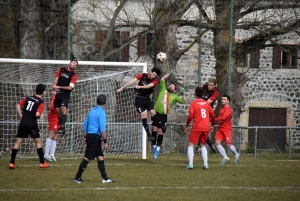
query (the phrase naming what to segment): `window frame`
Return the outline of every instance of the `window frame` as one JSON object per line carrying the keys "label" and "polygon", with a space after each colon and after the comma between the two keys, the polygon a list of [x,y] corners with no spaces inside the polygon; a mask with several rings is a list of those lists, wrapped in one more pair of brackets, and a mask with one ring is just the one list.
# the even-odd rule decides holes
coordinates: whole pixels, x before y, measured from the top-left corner
{"label": "window frame", "polygon": [[[280,45],[283,47],[281,48],[278,46],[273,46],[273,50],[272,67],[274,69],[298,69],[298,59],[297,54],[298,56],[298,50],[296,45]],[[289,52],[294,53],[296,56],[289,54]],[[288,51],[285,51],[286,50]]]}

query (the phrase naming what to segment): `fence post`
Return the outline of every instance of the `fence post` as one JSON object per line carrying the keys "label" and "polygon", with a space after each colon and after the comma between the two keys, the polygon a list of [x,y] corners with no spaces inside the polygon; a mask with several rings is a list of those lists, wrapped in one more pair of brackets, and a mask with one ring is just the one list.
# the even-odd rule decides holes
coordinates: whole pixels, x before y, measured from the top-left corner
{"label": "fence post", "polygon": [[170,141],[169,139],[170,143],[170,153],[172,153],[172,123],[170,126]]}
{"label": "fence post", "polygon": [[290,160],[291,158],[291,152],[292,138],[292,128],[289,128],[289,139],[288,152],[288,156]]}
{"label": "fence post", "polygon": [[255,133],[254,146],[254,159],[256,159],[257,149],[257,135],[258,127],[255,127]]}
{"label": "fence post", "polygon": [[242,128],[240,128],[238,129],[239,137],[239,154],[241,154],[241,145],[242,131],[241,133]]}

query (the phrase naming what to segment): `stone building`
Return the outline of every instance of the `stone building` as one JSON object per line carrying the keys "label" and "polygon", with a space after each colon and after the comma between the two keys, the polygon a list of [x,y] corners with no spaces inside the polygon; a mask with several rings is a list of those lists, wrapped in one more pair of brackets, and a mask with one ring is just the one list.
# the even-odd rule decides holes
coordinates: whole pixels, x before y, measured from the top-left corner
{"label": "stone building", "polygon": [[[240,71],[246,71],[246,75],[248,79],[242,89],[243,105],[237,126],[295,126],[300,127],[300,71],[299,50],[300,38],[299,34],[291,33],[279,37],[280,44],[294,54],[294,55],[289,54],[276,47],[268,47],[246,55],[242,58],[238,59],[235,63]],[[215,77],[215,68],[216,60],[214,56],[213,39],[213,32],[207,32],[202,37],[200,43],[196,44],[187,52],[181,57],[177,64],[176,68],[178,72],[176,79],[186,87],[189,102],[193,99],[193,91],[195,87],[204,83],[211,77]],[[105,18],[95,11],[89,12],[93,9],[92,4],[86,4],[86,1],[79,1],[73,8],[73,20],[75,23],[73,39],[73,52],[75,57],[79,59],[84,58],[96,49],[95,43],[87,42],[101,40],[105,33],[98,30],[95,26],[101,23],[105,23]],[[258,148],[263,149],[272,149],[282,151],[286,150],[286,146],[289,141],[289,131],[285,129],[260,129],[258,140]],[[130,47],[126,50],[127,54],[120,53],[119,61],[140,62],[147,62],[150,69],[153,66],[152,61],[140,52],[141,44],[147,45],[147,39],[151,37],[151,33],[146,35],[135,40]],[[178,28],[176,36],[179,48],[185,48],[192,40],[190,35],[196,35],[199,29],[187,26]],[[184,122],[188,109],[188,105],[176,105],[171,113],[175,114],[170,118],[170,122]],[[242,140],[242,150],[254,146],[253,142],[254,130],[252,129],[243,131]],[[139,28],[121,28],[117,34],[118,38],[127,37],[137,32]],[[296,149],[300,144],[300,130],[299,128],[292,131],[292,141]],[[240,40],[249,37],[249,33],[239,30],[235,30],[235,40]],[[133,9],[139,6],[138,1],[133,1],[130,5]],[[142,13],[138,13],[140,20],[147,19]],[[78,34],[79,26],[84,28]],[[87,40],[82,40],[83,35],[87,36]],[[124,81],[128,81],[132,77],[128,76]],[[134,11],[139,12],[139,8]],[[298,54],[298,58],[293,56]]]}

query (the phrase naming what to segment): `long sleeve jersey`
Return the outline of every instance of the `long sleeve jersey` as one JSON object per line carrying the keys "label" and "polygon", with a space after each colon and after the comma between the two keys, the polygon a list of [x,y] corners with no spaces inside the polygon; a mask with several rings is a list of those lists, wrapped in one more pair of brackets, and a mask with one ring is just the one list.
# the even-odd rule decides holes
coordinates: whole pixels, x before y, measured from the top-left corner
{"label": "long sleeve jersey", "polygon": [[232,128],[232,124],[231,120],[232,116],[232,110],[230,106],[228,105],[224,106],[222,106],[220,110],[219,117],[218,116],[215,120],[219,122],[219,129],[226,130],[231,130]]}

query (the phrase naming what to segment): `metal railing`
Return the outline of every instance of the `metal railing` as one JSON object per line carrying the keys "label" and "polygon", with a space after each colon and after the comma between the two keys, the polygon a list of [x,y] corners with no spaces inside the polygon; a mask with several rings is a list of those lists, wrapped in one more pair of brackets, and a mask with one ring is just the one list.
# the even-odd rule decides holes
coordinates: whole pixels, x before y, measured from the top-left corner
{"label": "metal railing", "polygon": [[[295,126],[232,126],[233,129],[237,129],[238,130],[234,132],[239,134],[232,137],[238,138],[238,142],[233,142],[233,144],[237,145],[237,148],[241,154],[242,146],[246,146],[244,141],[243,138],[244,138],[243,133],[244,130],[248,130],[254,129],[254,141],[253,150],[254,148],[253,155],[254,159],[258,158],[257,157],[258,145],[258,133],[259,129],[284,129],[289,131],[288,134],[288,158],[291,158],[292,152],[292,148],[295,143],[294,141],[296,141],[300,142],[300,139],[294,138],[293,137],[293,131],[298,130],[300,130],[300,128]],[[171,123],[167,123],[167,127],[171,128],[170,129],[169,134],[169,147],[173,147],[174,131],[174,127],[182,126],[186,126],[185,125],[184,123],[175,123],[169,122]],[[280,153],[281,153],[280,149],[277,147]],[[216,124],[215,128],[219,127]],[[294,149],[299,149],[300,152],[300,147]]]}
{"label": "metal railing", "polygon": [[[288,131],[288,136],[285,131],[286,138],[288,142],[281,142],[289,145],[283,150],[288,152],[288,158],[292,158],[292,147],[295,152],[300,152],[300,147],[298,143],[300,144],[300,139],[298,133],[300,133],[300,128],[295,126],[233,126],[233,132],[232,143],[237,149],[240,154],[242,150],[247,150],[247,146],[250,147],[245,136],[247,136],[246,131],[254,130],[254,135],[251,137],[254,143],[251,148],[251,154],[253,150],[253,156],[255,160],[257,158],[258,150],[258,141],[259,143],[258,137],[260,137],[259,131],[265,129],[283,129]],[[182,153],[186,152],[187,147],[188,143],[188,133],[184,133],[185,123],[178,123],[168,122],[167,125],[167,131],[164,135],[164,139],[162,149],[163,152],[171,152]],[[8,148],[12,145],[14,140],[10,140],[15,137],[16,129],[13,133],[13,135],[9,136],[9,140],[5,139],[3,134],[7,132],[0,130],[0,138],[2,137],[4,139],[0,140],[0,148]],[[118,125],[131,125],[134,127],[138,126],[141,129],[138,129],[141,134],[138,138],[142,140],[142,125],[140,122],[130,123],[115,123],[109,122],[107,126],[112,128]],[[0,125],[3,127],[5,125],[14,125],[15,129],[17,128],[18,122],[14,121],[0,121]],[[76,125],[77,128],[81,128],[76,132],[82,133],[81,129],[82,123],[67,123],[67,125]],[[46,133],[48,122],[39,122],[42,128]],[[281,153],[281,151],[277,145],[275,144],[277,150]],[[1,143],[5,142],[3,141],[11,143],[5,145]],[[45,139],[47,134],[43,134],[42,138]],[[146,147],[150,145],[149,142]],[[211,141],[215,141],[212,138]],[[152,123],[147,123],[150,125]],[[151,129],[151,126],[148,127]],[[215,126],[216,128],[219,126]],[[7,136],[7,134],[4,135]],[[296,144],[296,146],[293,145]]]}

